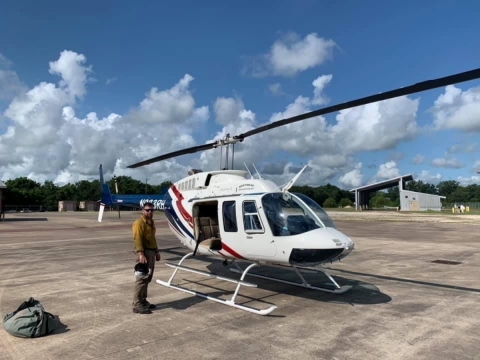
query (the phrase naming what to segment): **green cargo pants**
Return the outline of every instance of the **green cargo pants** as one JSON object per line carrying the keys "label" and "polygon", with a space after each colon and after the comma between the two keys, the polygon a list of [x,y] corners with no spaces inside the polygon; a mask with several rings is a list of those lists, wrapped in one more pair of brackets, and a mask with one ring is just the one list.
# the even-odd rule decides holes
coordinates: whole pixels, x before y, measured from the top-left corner
{"label": "green cargo pants", "polygon": [[147,295],[148,289],[148,285],[151,281],[153,276],[155,265],[155,250],[151,249],[144,249],[144,253],[147,260],[147,265],[150,270],[150,274],[145,276],[135,276],[134,293],[132,306],[135,308],[141,308],[145,306],[146,302]]}

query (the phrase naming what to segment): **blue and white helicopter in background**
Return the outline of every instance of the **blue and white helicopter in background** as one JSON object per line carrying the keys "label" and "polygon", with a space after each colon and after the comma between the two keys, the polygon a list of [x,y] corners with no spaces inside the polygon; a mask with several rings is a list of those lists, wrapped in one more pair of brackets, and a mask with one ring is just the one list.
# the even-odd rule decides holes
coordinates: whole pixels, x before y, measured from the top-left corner
{"label": "blue and white helicopter in background", "polygon": [[[343,259],[351,253],[355,245],[349,237],[336,229],[332,220],[318,204],[306,195],[288,192],[303,171],[305,167],[288,183],[281,186],[260,177],[256,180],[248,170],[229,170],[229,147],[234,145],[248,137],[273,128],[321,115],[353,107],[428,90],[452,84],[480,78],[480,69],[466,72],[424,82],[332,106],[272,123],[233,137],[227,135],[224,139],[160,156],[128,166],[134,168],[182,155],[219,147],[222,158],[222,148],[226,146],[225,168],[217,171],[190,170],[187,177],[175,182],[165,194],[159,196],[163,202],[159,210],[164,211],[171,231],[190,252],[181,259],[178,264],[165,263],[175,270],[168,281],[155,280],[158,284],[261,315],[266,315],[272,312],[277,306],[259,310],[234,302],[241,286],[258,286],[244,280],[247,275],[312,289],[338,294],[348,291],[352,286],[339,286],[321,265]],[[229,301],[171,284],[178,270],[182,270],[236,283],[237,288]],[[197,254],[224,258],[224,265],[235,265],[229,270],[242,274],[238,280],[183,266],[184,261]],[[263,265],[283,268],[291,266],[302,282],[293,282],[274,277],[250,273],[252,267]],[[332,281],[329,287],[316,287],[309,284],[299,270],[321,271]],[[244,270],[238,265],[238,261],[250,263]]]}
{"label": "blue and white helicopter in background", "polygon": [[98,217],[98,222],[101,222],[103,217],[105,206],[113,207],[114,206],[125,206],[140,209],[142,208],[145,202],[151,202],[156,210],[163,210],[165,202],[165,195],[169,189],[162,187],[162,192],[159,194],[118,194],[118,186],[114,175],[116,194],[112,194],[108,185],[104,180],[102,164],[99,165],[99,174],[101,190],[100,210]]}

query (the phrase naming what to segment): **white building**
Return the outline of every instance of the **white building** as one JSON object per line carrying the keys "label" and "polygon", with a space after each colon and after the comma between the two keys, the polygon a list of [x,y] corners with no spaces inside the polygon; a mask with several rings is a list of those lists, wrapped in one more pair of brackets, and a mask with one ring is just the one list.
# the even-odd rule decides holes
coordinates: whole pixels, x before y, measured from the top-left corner
{"label": "white building", "polygon": [[441,211],[442,206],[441,201],[442,197],[444,199],[447,197],[436,195],[423,193],[410,191],[406,190],[400,190],[400,205],[401,211],[426,211],[428,210]]}
{"label": "white building", "polygon": [[416,192],[404,190],[406,182],[413,180],[413,176],[408,174],[380,182],[371,184],[349,190],[355,193],[355,206],[356,210],[364,209],[368,209],[369,205],[369,193],[376,192],[397,186],[399,187],[400,207],[400,211],[425,211],[430,210],[437,211],[441,211],[441,198],[445,199],[447,197],[436,195]]}

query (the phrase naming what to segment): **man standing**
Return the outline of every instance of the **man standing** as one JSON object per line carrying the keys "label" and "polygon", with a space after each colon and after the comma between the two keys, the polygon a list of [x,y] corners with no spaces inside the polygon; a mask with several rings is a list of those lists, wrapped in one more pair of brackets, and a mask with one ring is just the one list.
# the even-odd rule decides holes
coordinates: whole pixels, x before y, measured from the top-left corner
{"label": "man standing", "polygon": [[151,304],[146,300],[147,296],[147,288],[152,279],[155,265],[155,261],[160,261],[160,254],[156,240],[156,229],[153,217],[154,208],[152,203],[148,202],[144,204],[141,217],[134,222],[132,226],[133,240],[138,263],[146,264],[150,272],[143,276],[137,275],[135,280],[133,304],[133,313],[148,314],[152,313],[150,309],[155,308],[155,305]]}

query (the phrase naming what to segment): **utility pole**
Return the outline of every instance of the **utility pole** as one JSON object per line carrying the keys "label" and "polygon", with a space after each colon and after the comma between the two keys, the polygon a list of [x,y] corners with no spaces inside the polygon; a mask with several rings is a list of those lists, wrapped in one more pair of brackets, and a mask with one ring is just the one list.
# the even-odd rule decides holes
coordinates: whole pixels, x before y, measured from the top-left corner
{"label": "utility pole", "polygon": [[145,188],[145,194],[147,194],[147,180],[148,180],[146,177]]}

